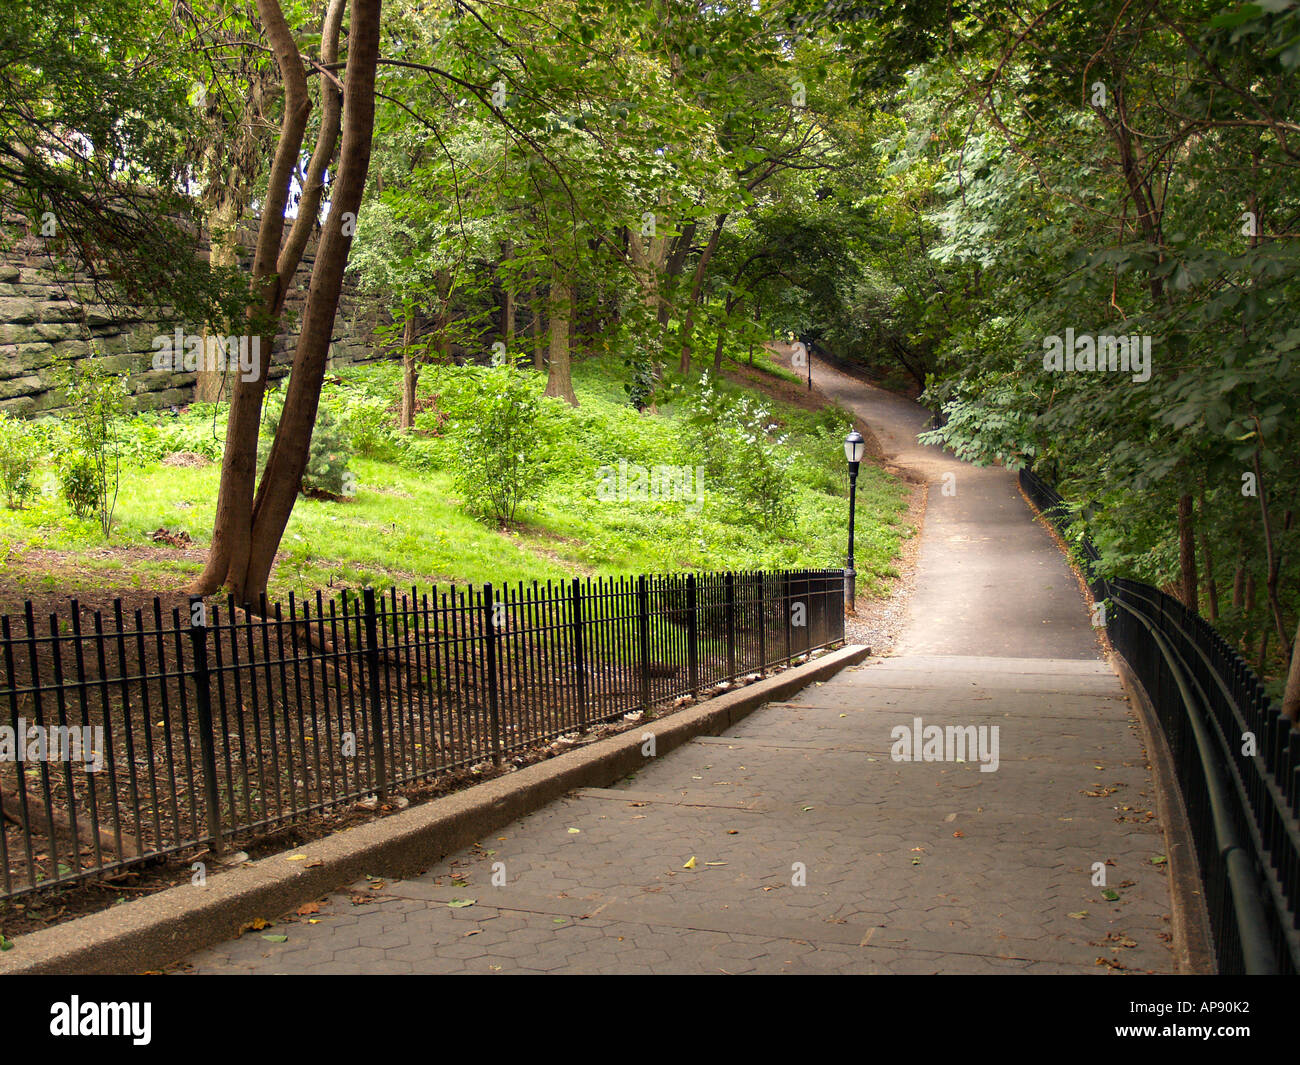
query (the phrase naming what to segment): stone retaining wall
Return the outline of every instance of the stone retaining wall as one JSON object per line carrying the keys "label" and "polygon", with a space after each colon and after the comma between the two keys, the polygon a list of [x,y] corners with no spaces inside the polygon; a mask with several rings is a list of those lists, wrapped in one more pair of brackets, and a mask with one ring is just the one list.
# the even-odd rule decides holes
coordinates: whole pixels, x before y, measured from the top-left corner
{"label": "stone retaining wall", "polygon": [[[197,332],[190,323],[158,323],[139,317],[119,318],[103,306],[90,302],[85,277],[61,278],[43,237],[29,234],[8,247],[0,247],[0,410],[26,415],[58,411],[64,402],[56,387],[56,357],[85,358],[96,345],[112,370],[129,372],[129,409],[140,410],[183,405],[193,398],[195,373],[153,370],[154,336],[172,333],[179,324],[189,332]],[[330,351],[331,365],[363,362],[375,357],[374,330],[377,324],[377,309],[359,298],[353,285],[345,282]],[[309,248],[295,277],[285,316],[286,332],[277,337],[270,372],[272,379],[287,374],[315,254]]]}

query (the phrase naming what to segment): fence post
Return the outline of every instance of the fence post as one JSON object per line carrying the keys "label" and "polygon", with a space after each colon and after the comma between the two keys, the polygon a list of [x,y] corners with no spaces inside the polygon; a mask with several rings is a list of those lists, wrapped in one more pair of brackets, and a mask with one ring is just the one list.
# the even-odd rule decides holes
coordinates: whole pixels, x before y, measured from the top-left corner
{"label": "fence post", "polygon": [[782,609],[785,658],[787,668],[792,664],[792,639],[790,581],[789,571],[782,571]]}
{"label": "fence post", "polygon": [[733,572],[726,572],[724,580],[725,592],[724,611],[726,634],[728,680],[734,680],[737,673],[736,649],[735,598],[734,576]]}
{"label": "fence post", "polygon": [[482,596],[482,627],[484,635],[488,691],[488,702],[493,764],[499,767],[502,762],[502,740],[499,713],[499,698],[497,668],[497,637],[493,614],[494,613],[493,586],[489,583],[484,585]]}
{"label": "fence post", "polygon": [[699,665],[697,585],[695,573],[689,573],[686,578],[688,641],[688,678],[691,695],[697,699],[699,695]]}
{"label": "fence post", "polygon": [[190,610],[190,632],[194,663],[193,681],[196,694],[197,722],[208,828],[214,854],[220,855],[223,849],[211,700],[207,642],[207,608],[201,596],[191,596],[189,600]]}
{"label": "fence post", "polygon": [[754,576],[758,590],[756,609],[758,625],[758,644],[759,670],[760,676],[766,676],[767,658],[767,600],[766,593],[767,587],[766,574],[761,572]]}
{"label": "fence post", "polygon": [[585,651],[583,641],[582,599],[579,579],[575,577],[571,583],[571,612],[572,632],[580,733],[586,733],[590,727],[590,711],[587,701],[587,692],[585,658]]}
{"label": "fence post", "polygon": [[637,585],[637,603],[639,646],[641,705],[644,712],[648,717],[651,706],[649,659],[649,601],[647,577],[640,574]]}
{"label": "fence post", "polygon": [[383,718],[380,697],[379,672],[379,648],[375,591],[367,584],[362,593],[367,679],[367,689],[370,705],[372,758],[377,799],[387,799],[387,773],[384,743]]}

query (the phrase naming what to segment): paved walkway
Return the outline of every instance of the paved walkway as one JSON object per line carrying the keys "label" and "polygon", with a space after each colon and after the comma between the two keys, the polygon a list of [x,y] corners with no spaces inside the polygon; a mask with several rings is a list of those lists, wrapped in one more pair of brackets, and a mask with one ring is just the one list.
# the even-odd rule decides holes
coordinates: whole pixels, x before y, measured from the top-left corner
{"label": "paved walkway", "polygon": [[[758,711],[724,736],[698,739],[612,788],[577,791],[405,882],[360,885],[331,897],[313,917],[273,929],[288,940],[274,944],[253,933],[190,958],[192,971],[229,973],[754,972],[932,973],[1172,971],[1167,870],[1138,725],[1115,676],[1102,659],[1078,586],[1046,532],[1034,523],[1006,471],[973,469],[913,440],[926,418],[913,403],[871,389],[817,361],[813,381],[867,418],[893,461],[920,471],[932,484],[908,625],[892,658],[873,660]],[[979,740],[954,761],[893,760],[897,727],[912,735],[918,720]]]}

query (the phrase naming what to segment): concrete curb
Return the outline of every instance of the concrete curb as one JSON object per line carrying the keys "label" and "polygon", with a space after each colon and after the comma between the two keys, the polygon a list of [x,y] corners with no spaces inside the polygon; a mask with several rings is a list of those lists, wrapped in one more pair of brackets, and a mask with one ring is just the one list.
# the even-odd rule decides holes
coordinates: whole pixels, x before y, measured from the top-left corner
{"label": "concrete curb", "polygon": [[[390,816],[233,869],[211,878],[203,889],[184,884],[59,926],[16,938],[13,949],[0,954],[0,974],[128,974],[158,969],[205,947],[237,936],[242,925],[259,917],[273,917],[371,874],[392,878],[414,875],[443,857],[580,787],[605,787],[643,766],[643,732],[653,731],[658,757],[702,735],[718,735],[769,701],[779,701],[868,657],[869,648],[851,645],[787,671],[579,749]],[[286,862],[288,854],[305,854],[306,861]]]}

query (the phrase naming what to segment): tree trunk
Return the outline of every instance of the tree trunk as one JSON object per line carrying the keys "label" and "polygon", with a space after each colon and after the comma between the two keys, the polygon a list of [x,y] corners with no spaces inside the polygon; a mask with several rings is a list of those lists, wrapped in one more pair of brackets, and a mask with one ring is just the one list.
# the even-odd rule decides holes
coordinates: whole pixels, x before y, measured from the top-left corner
{"label": "tree trunk", "polygon": [[[239,204],[237,198],[229,196],[222,199],[209,215],[208,225],[209,237],[209,266],[215,269],[235,266],[238,261],[238,241],[236,229],[239,218]],[[194,402],[213,403],[219,402],[223,395],[227,372],[211,364],[210,355],[215,354],[210,343],[210,324],[205,323],[202,333],[203,347],[195,381]]]}
{"label": "tree trunk", "polygon": [[1214,573],[1213,560],[1210,550],[1206,530],[1209,524],[1203,487],[1199,499],[1200,522],[1198,539],[1200,547],[1202,567],[1204,571],[1207,600],[1208,618],[1211,623],[1217,623],[1219,614],[1218,591]]}
{"label": "tree trunk", "polygon": [[1185,606],[1195,612],[1199,611],[1198,583],[1197,579],[1192,495],[1185,493],[1178,498],[1178,525],[1180,556],[1180,597]]}
{"label": "tree trunk", "polygon": [[547,396],[562,398],[572,406],[578,406],[578,401],[572,385],[570,365],[569,344],[570,319],[572,312],[572,287],[568,277],[557,264],[553,271],[549,312],[550,325],[549,366],[545,392]]}
{"label": "tree trunk", "polygon": [[[208,564],[193,590],[206,593],[223,584],[243,603],[255,602],[263,593],[306,466],[348,250],[368,171],[373,125],[381,0],[351,0],[344,102],[340,124],[340,95],[329,78],[321,78],[323,109],[319,137],[305,176],[297,217],[283,249],[279,249],[290,177],[298,159],[309,106],[301,57],[276,0],[259,0],[259,10],[286,87],[285,117],[263,213],[253,280],[267,295],[260,315],[265,328],[278,324],[287,288],[319,213],[325,168],[332,159],[342,126],[342,152],[331,189],[330,208],[317,251],[283,412],[255,497],[252,493],[258,427],[266,378],[266,365],[248,389],[237,387],[232,401],[217,518]],[[322,61],[330,64],[336,56],[343,0],[331,0],[322,35]]]}
{"label": "tree trunk", "polygon": [[[724,302],[724,315],[722,320],[719,324],[713,363],[713,371],[715,376],[722,374],[722,366],[726,325],[730,318],[736,299],[732,296],[727,296]],[[752,346],[751,348],[751,364],[752,362]]]}
{"label": "tree trunk", "polygon": [[[260,352],[251,381],[237,376],[233,381],[213,535],[205,568],[188,590],[197,594],[209,594],[222,587],[242,601],[245,594],[245,579],[252,542],[253,507],[258,439],[268,369],[290,278],[296,270],[297,260],[290,262],[294,241],[281,250],[290,182],[296,170],[311,105],[304,69],[293,35],[276,0],[258,0],[258,10],[284,86],[284,103],[281,127],[263,204],[249,288],[253,301],[247,316],[248,332],[259,338]],[[337,35],[322,36],[322,59],[331,43],[336,49]],[[329,124],[323,118],[318,147],[330,136]],[[341,0],[332,0],[327,26],[337,7],[341,12]],[[305,201],[297,216],[302,221],[308,213]],[[322,92],[328,100],[332,92],[322,80]],[[312,190],[304,189],[304,202]]]}
{"label": "tree trunk", "polygon": [[408,315],[403,330],[403,370],[401,403],[399,417],[399,429],[410,430],[413,426],[419,370],[413,349],[417,312],[413,309]]}
{"label": "tree trunk", "polygon": [[[502,316],[501,335],[508,352],[513,348],[515,341],[515,297],[513,281],[508,276],[503,283],[503,294],[501,312]],[[508,263],[513,256],[513,242],[506,240],[503,251],[503,261]]]}
{"label": "tree trunk", "polygon": [[1292,721],[1293,725],[1300,725],[1300,625],[1298,625],[1295,637],[1292,644],[1289,671],[1282,702],[1282,714]]}
{"label": "tree trunk", "polygon": [[691,359],[691,334],[693,326],[695,306],[699,298],[708,265],[717,247],[724,223],[728,215],[724,212],[716,218],[714,227],[709,240],[701,254],[693,277],[691,290],[682,324],[682,345],[679,369],[682,374],[689,374]]}
{"label": "tree trunk", "polygon": [[532,310],[532,319],[531,328],[533,340],[533,361],[535,369],[540,370],[545,369],[542,303],[539,284],[533,283],[530,294],[530,306]]}

